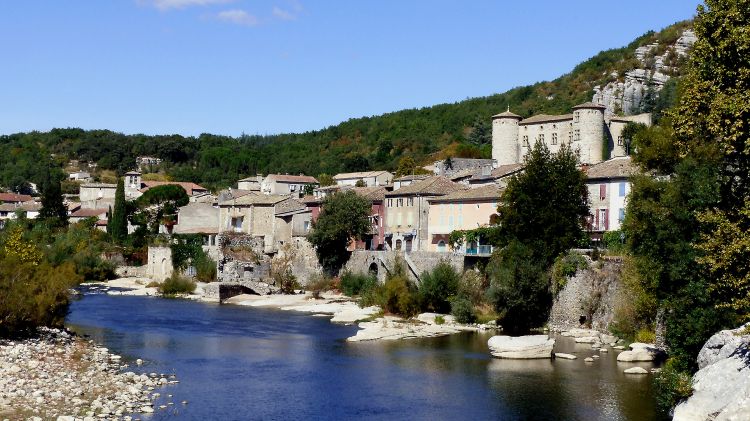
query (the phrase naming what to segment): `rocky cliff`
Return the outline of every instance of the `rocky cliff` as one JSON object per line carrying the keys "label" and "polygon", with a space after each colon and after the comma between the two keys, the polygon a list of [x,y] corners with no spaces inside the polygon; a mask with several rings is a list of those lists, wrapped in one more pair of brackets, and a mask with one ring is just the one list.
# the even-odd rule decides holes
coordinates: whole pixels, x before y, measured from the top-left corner
{"label": "rocky cliff", "polygon": [[714,335],[705,343],[698,356],[699,371],[693,376],[693,395],[674,409],[674,421],[731,420],[750,420],[750,322],[739,329],[721,331]]}
{"label": "rocky cliff", "polygon": [[606,106],[608,114],[618,113],[635,114],[641,112],[644,99],[651,93],[655,94],[659,92],[668,80],[678,72],[678,63],[687,56],[689,50],[697,39],[694,33],[690,30],[685,30],[682,34],[673,44],[665,46],[655,43],[642,46],[636,49],[635,54],[640,66],[626,72],[620,78],[616,73],[611,76],[618,77],[616,81],[610,82],[603,86],[595,86],[592,101]]}

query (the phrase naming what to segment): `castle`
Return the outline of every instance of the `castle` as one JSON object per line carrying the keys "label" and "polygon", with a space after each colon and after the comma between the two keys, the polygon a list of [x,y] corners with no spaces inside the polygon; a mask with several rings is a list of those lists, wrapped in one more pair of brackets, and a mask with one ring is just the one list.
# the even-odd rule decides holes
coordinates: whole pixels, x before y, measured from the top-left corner
{"label": "castle", "polygon": [[626,155],[626,142],[622,135],[623,128],[630,122],[651,125],[651,117],[649,113],[623,117],[610,115],[604,105],[588,102],[573,107],[572,114],[556,115],[536,115],[525,119],[509,110],[492,117],[492,157],[499,166],[522,163],[525,156],[538,140],[545,143],[551,152],[556,153],[563,144],[567,143],[578,153],[581,164],[595,164],[612,158]]}

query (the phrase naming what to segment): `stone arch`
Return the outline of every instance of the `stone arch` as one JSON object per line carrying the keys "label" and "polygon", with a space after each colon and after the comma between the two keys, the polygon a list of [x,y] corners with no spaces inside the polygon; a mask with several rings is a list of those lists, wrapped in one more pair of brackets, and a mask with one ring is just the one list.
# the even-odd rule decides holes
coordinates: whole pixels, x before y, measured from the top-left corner
{"label": "stone arch", "polygon": [[372,262],[369,266],[368,270],[369,274],[376,276],[378,275],[378,266],[376,262]]}

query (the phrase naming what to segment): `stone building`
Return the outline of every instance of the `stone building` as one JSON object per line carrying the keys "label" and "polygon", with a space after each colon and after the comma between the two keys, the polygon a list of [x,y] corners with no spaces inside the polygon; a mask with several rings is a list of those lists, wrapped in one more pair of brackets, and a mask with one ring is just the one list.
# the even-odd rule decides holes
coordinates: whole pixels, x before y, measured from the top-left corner
{"label": "stone building", "polygon": [[385,238],[386,248],[399,251],[424,250],[429,242],[428,223],[429,198],[446,195],[455,191],[466,189],[469,187],[451,181],[447,178],[440,176],[433,176],[385,194],[385,207],[386,221]]}
{"label": "stone building", "polygon": [[115,194],[117,185],[115,184],[101,183],[88,183],[80,185],[79,194],[81,208],[88,209],[105,209],[114,205]]}
{"label": "stone building", "polygon": [[366,187],[381,186],[388,185],[394,178],[393,174],[387,171],[368,171],[364,172],[341,173],[334,176],[333,178],[337,186],[355,186],[360,181],[365,184]]}
{"label": "stone building", "polygon": [[522,163],[525,156],[538,141],[547,145],[551,152],[557,152],[563,144],[568,144],[578,153],[581,164],[596,164],[610,158],[627,155],[627,144],[621,132],[630,121],[651,125],[650,113],[624,117],[615,117],[605,116],[606,106],[589,102],[573,107],[571,114],[557,115],[537,115],[525,119],[509,110],[492,117],[492,157],[501,165]]}
{"label": "stone building", "polygon": [[297,175],[275,174],[270,174],[265,177],[261,183],[261,192],[270,195],[293,195],[300,198],[304,193],[305,186],[310,185],[314,187],[319,186],[319,182],[313,176]]}

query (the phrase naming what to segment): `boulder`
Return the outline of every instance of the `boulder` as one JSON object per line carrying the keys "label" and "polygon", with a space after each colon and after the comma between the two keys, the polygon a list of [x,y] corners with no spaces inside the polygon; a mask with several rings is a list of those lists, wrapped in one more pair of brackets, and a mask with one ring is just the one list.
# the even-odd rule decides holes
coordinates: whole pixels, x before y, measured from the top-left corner
{"label": "boulder", "polygon": [[561,336],[577,338],[588,337],[599,337],[600,333],[598,331],[591,329],[587,329],[575,328],[567,331],[561,332]]}
{"label": "boulder", "polygon": [[692,381],[693,387],[693,393],[691,397],[678,405],[674,410],[674,421],[712,420],[721,421],[750,419],[750,334],[745,330],[750,324],[743,327],[728,331],[722,331],[712,336],[706,343],[699,353],[698,362],[704,364],[694,376]]}
{"label": "boulder", "polygon": [[634,367],[624,370],[625,375],[626,374],[636,374],[640,375],[644,374],[648,374],[648,370],[645,369],[641,367]]}
{"label": "boulder", "polygon": [[651,344],[637,343],[630,344],[631,350],[620,352],[617,357],[617,362],[649,362],[657,359],[663,355],[663,351]]}
{"label": "boulder", "polygon": [[455,317],[451,315],[440,314],[436,313],[422,313],[417,316],[417,320],[418,320],[424,323],[431,324],[436,324],[436,318],[440,315],[443,319],[444,323],[455,323]]}
{"label": "boulder", "polygon": [[612,335],[602,334],[601,333],[600,338],[603,343],[613,343],[617,342],[617,337]]}
{"label": "boulder", "polygon": [[578,343],[588,343],[592,344],[601,342],[600,341],[598,336],[586,336],[582,337],[575,337],[575,342]]}
{"label": "boulder", "polygon": [[590,357],[588,357],[583,360],[587,363],[592,363],[594,362],[594,358]]}
{"label": "boulder", "polygon": [[491,353],[494,357],[508,359],[536,359],[551,358],[555,340],[545,335],[529,335],[527,336],[514,337],[508,336],[494,336],[489,339],[488,344]]}
{"label": "boulder", "polygon": [[572,354],[562,353],[554,353],[555,358],[571,360],[573,360],[577,359],[577,356]]}

